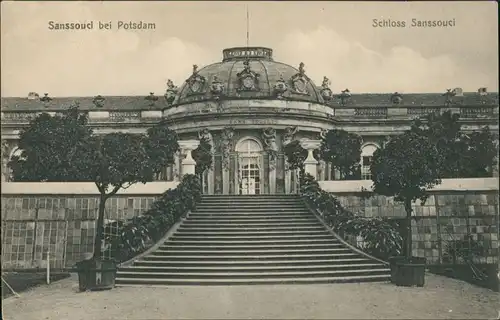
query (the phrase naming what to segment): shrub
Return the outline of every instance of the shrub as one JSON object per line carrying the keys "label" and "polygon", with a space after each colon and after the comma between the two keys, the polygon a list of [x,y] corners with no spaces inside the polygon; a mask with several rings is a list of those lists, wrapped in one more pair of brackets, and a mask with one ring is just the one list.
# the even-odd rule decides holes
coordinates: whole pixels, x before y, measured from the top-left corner
{"label": "shrub", "polygon": [[110,256],[119,263],[130,259],[146,250],[162,238],[171,227],[184,215],[189,211],[195,209],[196,205],[201,199],[201,184],[199,178],[194,175],[186,175],[176,189],[170,189],[163,193],[153,204],[149,210],[145,211],[142,215],[134,217],[126,221],[117,221],[109,223],[105,226],[105,243],[108,243],[105,253],[106,256]]}
{"label": "shrub", "polygon": [[378,217],[370,218],[354,214],[342,207],[341,203],[331,194],[321,189],[317,181],[310,174],[305,174],[301,176],[301,182],[300,193],[304,200],[321,214],[326,223],[330,227],[342,237],[348,235],[356,237],[362,237],[363,241],[360,248],[369,254],[381,259],[386,260],[390,257],[401,253],[402,247],[402,238],[395,223],[386,218]]}

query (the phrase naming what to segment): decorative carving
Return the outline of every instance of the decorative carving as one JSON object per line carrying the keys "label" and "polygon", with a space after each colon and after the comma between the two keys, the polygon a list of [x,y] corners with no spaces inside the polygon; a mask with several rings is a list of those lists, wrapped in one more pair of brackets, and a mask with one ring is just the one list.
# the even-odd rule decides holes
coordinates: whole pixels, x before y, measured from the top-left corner
{"label": "decorative carving", "polygon": [[211,147],[211,153],[214,154],[214,142],[213,137],[208,128],[204,128],[198,132],[198,136],[199,140],[206,139],[209,144]]}
{"label": "decorative carving", "polygon": [[230,153],[232,149],[234,133],[234,129],[231,127],[225,127],[222,132],[221,150],[222,152],[222,165],[224,170],[229,170],[229,167]]}
{"label": "decorative carving", "polygon": [[105,98],[100,95],[98,95],[94,97],[92,101],[95,106],[99,108],[103,107],[104,105]]}
{"label": "decorative carving", "polygon": [[346,88],[345,90],[341,91],[341,94],[339,95],[340,101],[341,99],[340,104],[343,106],[345,106],[349,100],[350,100],[351,96],[349,89]]}
{"label": "decorative carving", "polygon": [[174,85],[173,81],[170,79],[168,79],[167,82],[167,88],[165,93],[164,96],[166,100],[168,105],[171,105],[174,101],[178,92],[178,87]]}
{"label": "decorative carving", "polygon": [[445,106],[448,106],[452,104],[453,102],[453,98],[456,94],[456,92],[454,90],[450,89],[446,89],[447,91],[442,95],[445,96]]}
{"label": "decorative carving", "polygon": [[319,134],[321,140],[327,139],[326,138],[326,136],[329,131],[328,129],[321,129],[321,130]]}
{"label": "decorative carving", "polygon": [[243,70],[237,74],[239,85],[238,91],[258,91],[259,89],[259,79],[260,75],[250,69],[250,64],[248,59],[243,62],[244,66],[244,70]]}
{"label": "decorative carving", "polygon": [[329,87],[331,83],[329,79],[325,76],[324,76],[322,84],[322,88],[320,91],[321,95],[326,102],[328,102],[332,100],[333,94],[332,90]]}
{"label": "decorative carving", "polygon": [[280,78],[274,86],[274,91],[276,94],[278,99],[282,99],[283,98],[283,94],[288,90],[288,87],[284,79],[282,74],[280,74]]}
{"label": "decorative carving", "polygon": [[298,131],[298,126],[289,126],[291,127],[287,127],[284,129],[283,144],[284,148],[286,146],[294,140],[294,137],[295,135]]}
{"label": "decorative carving", "polygon": [[41,97],[40,100],[41,101],[45,103],[49,103],[52,99],[52,98],[48,96],[48,93],[44,93],[44,97]]}
{"label": "decorative carving", "polygon": [[402,95],[400,93],[396,92],[391,96],[391,101],[393,104],[397,104],[397,105],[401,103],[403,99]]}
{"label": "decorative carving", "polygon": [[214,75],[212,81],[210,89],[213,96],[217,99],[221,96],[224,91],[225,88],[223,83],[218,79],[217,75]]}
{"label": "decorative carving", "polygon": [[304,66],[305,66],[303,62],[301,62],[299,66],[299,72],[293,76],[292,75],[291,81],[293,85],[293,92],[299,94],[307,95],[308,94],[307,85],[308,84],[310,80],[305,74]]}
{"label": "decorative carving", "polygon": [[263,129],[263,136],[264,140],[265,148],[269,155],[269,164],[270,170],[274,170],[276,168],[276,164],[278,152],[278,147],[276,141],[276,130],[270,127],[268,128]]}
{"label": "decorative carving", "polygon": [[191,94],[198,94],[202,93],[206,83],[206,79],[205,77],[198,74],[198,67],[197,65],[193,65],[193,73],[189,79],[187,81],[189,89]]}

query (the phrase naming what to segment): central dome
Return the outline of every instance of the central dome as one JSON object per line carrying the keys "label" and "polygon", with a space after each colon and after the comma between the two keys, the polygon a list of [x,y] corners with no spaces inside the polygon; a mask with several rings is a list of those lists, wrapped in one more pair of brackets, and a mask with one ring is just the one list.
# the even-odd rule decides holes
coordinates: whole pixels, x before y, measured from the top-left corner
{"label": "central dome", "polygon": [[183,104],[197,101],[225,99],[280,99],[304,101],[319,103],[324,103],[319,90],[310,79],[306,76],[303,63],[297,68],[273,60],[272,49],[261,47],[236,47],[223,50],[223,58],[222,62],[211,64],[200,69],[194,64],[193,73],[179,89],[177,96],[173,104]]}

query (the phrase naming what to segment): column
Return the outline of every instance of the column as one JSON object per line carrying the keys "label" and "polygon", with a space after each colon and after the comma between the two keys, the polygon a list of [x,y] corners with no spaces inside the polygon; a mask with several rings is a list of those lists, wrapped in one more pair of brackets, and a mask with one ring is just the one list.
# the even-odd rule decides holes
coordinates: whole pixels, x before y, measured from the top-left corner
{"label": "column", "polygon": [[178,142],[183,154],[185,154],[185,158],[181,160],[181,177],[187,174],[195,174],[195,170],[196,162],[192,157],[192,153],[191,152],[197,148],[199,144],[199,140],[182,140]]}
{"label": "column", "polygon": [[269,154],[268,152],[269,162],[268,160],[269,166],[269,193],[271,194],[275,194],[276,192],[276,169],[277,163],[276,165],[277,159],[277,154]]}
{"label": "column", "polygon": [[229,154],[223,154],[222,157],[223,157],[222,162],[222,184],[223,188],[222,193],[225,195],[229,194],[229,179],[230,179],[229,175],[230,163],[231,163]]}
{"label": "column", "polygon": [[284,167],[285,185],[285,194],[290,194],[292,190],[291,185],[291,171],[289,168],[288,160],[286,155],[284,155]]}
{"label": "column", "polygon": [[319,174],[318,179],[319,181],[323,181],[327,180],[326,168],[327,170],[326,162],[322,160],[320,160],[319,163]]}
{"label": "column", "polygon": [[308,155],[304,162],[304,168],[306,173],[312,175],[316,180],[317,178],[317,167],[318,161],[314,158],[313,151],[319,148],[321,144],[321,140],[311,140],[305,139],[300,141],[302,148],[306,149],[308,151]]}

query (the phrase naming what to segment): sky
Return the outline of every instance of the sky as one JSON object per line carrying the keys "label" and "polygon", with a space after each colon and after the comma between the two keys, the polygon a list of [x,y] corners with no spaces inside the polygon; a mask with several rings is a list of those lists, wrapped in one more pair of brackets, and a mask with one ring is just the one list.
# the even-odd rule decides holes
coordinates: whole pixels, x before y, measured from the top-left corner
{"label": "sky", "polygon": [[[25,97],[29,92],[48,93],[52,96],[144,95],[154,92],[160,94],[165,92],[167,79],[171,79],[179,86],[191,73],[193,63],[201,67],[221,61],[223,48],[247,45],[247,7],[249,14],[249,46],[268,46],[274,50],[274,59],[297,67],[300,62],[304,62],[306,73],[318,86],[325,75],[331,80],[331,88],[335,93],[347,88],[354,93],[377,92],[445,92],[447,88],[461,87],[465,92],[474,92],[481,87],[487,87],[490,92],[498,92],[498,5],[494,2],[300,2],[186,2],[1,2],[1,96],[6,97]],[[77,30],[49,30],[49,20],[59,23],[84,22],[112,22],[113,30]],[[453,27],[420,28],[410,27],[412,20],[455,20]],[[156,30],[117,30],[118,21],[155,23]],[[373,19],[399,21],[405,21],[406,27],[373,27]]]}

